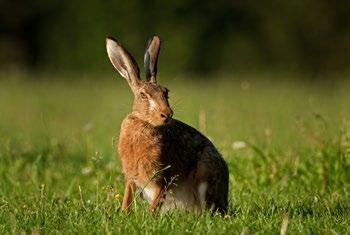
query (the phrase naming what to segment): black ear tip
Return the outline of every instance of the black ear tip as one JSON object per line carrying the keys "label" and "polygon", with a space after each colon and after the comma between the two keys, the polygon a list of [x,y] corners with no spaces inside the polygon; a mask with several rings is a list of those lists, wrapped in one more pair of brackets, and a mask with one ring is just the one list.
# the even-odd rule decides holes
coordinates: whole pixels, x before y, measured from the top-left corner
{"label": "black ear tip", "polygon": [[119,43],[116,39],[111,36],[107,36],[105,40],[107,44],[108,41],[112,41],[118,44],[119,46]]}
{"label": "black ear tip", "polygon": [[154,43],[157,42],[155,43],[160,44],[161,41],[159,36],[154,34],[155,35],[152,35],[149,39],[147,44],[147,48],[152,44],[150,43]]}

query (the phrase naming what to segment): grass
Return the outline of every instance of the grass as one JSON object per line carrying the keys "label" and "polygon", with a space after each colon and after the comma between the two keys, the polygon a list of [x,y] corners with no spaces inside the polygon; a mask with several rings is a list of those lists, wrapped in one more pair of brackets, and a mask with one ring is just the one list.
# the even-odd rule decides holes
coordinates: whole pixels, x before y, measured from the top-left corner
{"label": "grass", "polygon": [[200,215],[178,211],[153,215],[148,213],[146,204],[140,200],[133,204],[132,212],[128,215],[121,213],[120,208],[123,191],[123,178],[118,157],[113,146],[117,138],[121,121],[130,108],[132,96],[125,82],[119,76],[116,80],[109,77],[91,77],[87,79],[67,76],[59,82],[50,75],[38,77],[14,74],[1,74],[0,82],[0,234],[40,233],[69,234],[73,233],[152,234],[276,234],[280,232],[290,234],[350,234],[350,99],[350,82],[331,81],[327,85],[318,81],[312,82],[274,77],[270,79],[257,79],[253,76],[245,76],[238,79],[224,78],[209,82],[199,82],[189,81],[184,78],[169,78],[163,84],[170,88],[171,103],[175,111],[175,117],[201,130],[212,140],[224,156],[230,168],[229,214],[224,217],[207,213]]}

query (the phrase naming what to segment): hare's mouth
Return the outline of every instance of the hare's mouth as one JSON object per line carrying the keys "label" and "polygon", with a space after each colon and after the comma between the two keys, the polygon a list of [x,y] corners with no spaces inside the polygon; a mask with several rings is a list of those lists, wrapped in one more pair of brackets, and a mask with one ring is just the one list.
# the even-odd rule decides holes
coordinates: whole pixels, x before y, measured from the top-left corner
{"label": "hare's mouth", "polygon": [[167,117],[164,121],[164,124],[169,124],[172,120],[172,118],[171,117]]}
{"label": "hare's mouth", "polygon": [[162,126],[169,125],[171,123],[172,119],[172,117],[171,119],[170,117],[166,119],[159,123],[158,126]]}
{"label": "hare's mouth", "polygon": [[151,123],[155,126],[164,126],[169,125],[172,121],[173,119],[170,117],[168,117],[168,118],[160,120],[156,120],[158,121]]}

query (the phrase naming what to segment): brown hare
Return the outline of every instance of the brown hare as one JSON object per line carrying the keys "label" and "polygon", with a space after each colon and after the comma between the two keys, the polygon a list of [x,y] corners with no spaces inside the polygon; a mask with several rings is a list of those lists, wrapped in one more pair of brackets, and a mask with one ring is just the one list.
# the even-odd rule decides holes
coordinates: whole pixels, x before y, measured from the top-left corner
{"label": "brown hare", "polygon": [[110,37],[106,38],[106,46],[109,59],[120,74],[128,83],[134,95],[132,112],[128,114],[122,123],[120,132],[118,148],[126,181],[122,209],[127,211],[133,199],[134,185],[142,190],[142,195],[149,203],[152,213],[159,207],[163,209],[176,208],[183,208],[187,210],[202,211],[205,207],[224,214],[227,210],[228,204],[228,168],[222,156],[210,141],[197,130],[173,118],[173,112],[169,105],[168,98],[168,89],[157,84],[157,62],[161,44],[159,36],[153,36],[149,41],[145,52],[144,61],[146,72],[146,80],[141,80],[138,66],[133,57],[114,39]]}

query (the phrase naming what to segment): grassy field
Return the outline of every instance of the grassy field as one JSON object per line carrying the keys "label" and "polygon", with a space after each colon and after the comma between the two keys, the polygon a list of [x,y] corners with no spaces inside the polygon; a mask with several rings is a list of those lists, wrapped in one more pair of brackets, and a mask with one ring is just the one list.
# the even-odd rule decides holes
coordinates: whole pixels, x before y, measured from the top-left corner
{"label": "grassy field", "polygon": [[230,171],[229,213],[224,217],[207,213],[200,215],[178,211],[161,214],[150,215],[144,202],[137,200],[130,215],[125,215],[120,210],[123,182],[120,165],[114,146],[117,139],[121,121],[131,107],[132,96],[125,82],[116,75],[90,78],[67,76],[59,82],[50,75],[37,77],[14,74],[1,74],[0,82],[0,234],[40,233],[68,234],[72,233],[153,234],[277,234],[283,229],[289,234],[350,234],[350,82],[331,81],[326,84],[318,81],[304,82],[300,79],[284,79],[282,75],[258,80],[254,76],[228,77],[209,82],[193,82],[181,77],[168,78],[162,84],[170,88],[170,102],[175,112],[175,117],[201,130],[214,142],[227,161]]}

